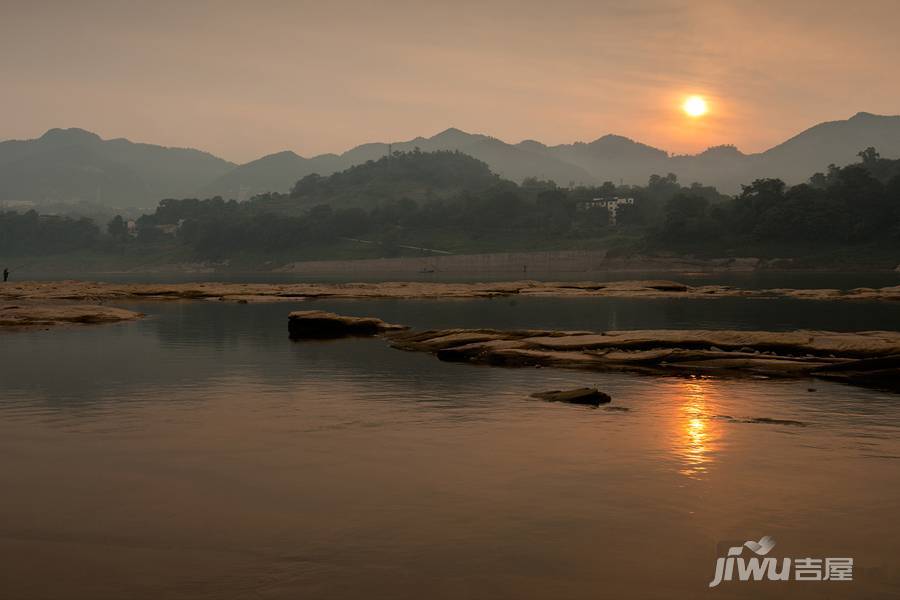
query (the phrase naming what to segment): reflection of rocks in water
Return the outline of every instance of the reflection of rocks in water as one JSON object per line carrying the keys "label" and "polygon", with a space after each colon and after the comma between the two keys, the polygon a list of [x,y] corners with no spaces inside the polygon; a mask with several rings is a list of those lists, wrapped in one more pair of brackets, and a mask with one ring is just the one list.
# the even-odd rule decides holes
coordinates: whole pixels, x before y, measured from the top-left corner
{"label": "reflection of rocks in water", "polygon": [[882,357],[854,360],[815,369],[813,374],[819,377],[836,381],[859,384],[890,390],[900,390],[900,354]]}
{"label": "reflection of rocks in water", "polygon": [[290,337],[294,339],[311,338],[335,338],[355,336],[363,337],[379,335],[386,332],[404,330],[405,326],[389,324],[380,319],[371,317],[358,317],[344,316],[329,312],[315,310],[311,311],[296,311],[289,314],[288,321]]}

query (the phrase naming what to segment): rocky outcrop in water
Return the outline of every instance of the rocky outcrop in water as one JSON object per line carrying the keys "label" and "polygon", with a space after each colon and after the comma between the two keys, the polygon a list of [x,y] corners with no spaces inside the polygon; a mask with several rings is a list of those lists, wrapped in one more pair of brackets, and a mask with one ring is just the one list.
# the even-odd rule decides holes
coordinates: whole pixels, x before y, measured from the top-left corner
{"label": "rocky outcrop in water", "polygon": [[900,383],[900,332],[876,331],[853,333],[813,331],[770,332],[764,331],[662,330],[611,331],[602,333],[532,330],[449,329],[405,333],[392,336],[392,345],[397,349],[432,352],[441,360],[514,367],[541,366],[598,370],[623,370],[656,374],[689,374],[775,377],[810,376],[891,387]]}
{"label": "rocky outcrop in water", "polygon": [[[802,330],[785,332],[722,330],[643,330],[599,332],[543,330],[445,329],[419,331],[402,331],[403,327],[372,318],[347,317],[316,311],[292,312],[288,321],[292,338],[388,334],[392,347],[403,350],[434,353],[439,360],[512,367],[541,366],[598,370],[620,370],[669,375],[674,374],[773,377],[817,377],[892,388],[900,387],[900,332],[872,331],[850,333]],[[562,399],[570,392],[576,397],[585,390],[548,392],[546,399]]]}
{"label": "rocky outcrop in water", "polygon": [[391,331],[407,329],[403,326],[390,324],[376,318],[343,316],[323,311],[296,311],[289,314],[288,324],[290,337],[294,339],[313,338],[335,338],[355,336],[372,336]]}
{"label": "rocky outcrop in water", "polygon": [[611,402],[611,397],[607,394],[598,390],[599,389],[586,387],[567,390],[555,390],[531,394],[531,397],[541,399],[550,402],[560,402],[574,404],[597,406]]}
{"label": "rocky outcrop in water", "polygon": [[34,328],[78,324],[91,324],[112,323],[137,319],[143,317],[141,313],[109,306],[56,303],[46,304],[25,304],[0,305],[0,328]]}

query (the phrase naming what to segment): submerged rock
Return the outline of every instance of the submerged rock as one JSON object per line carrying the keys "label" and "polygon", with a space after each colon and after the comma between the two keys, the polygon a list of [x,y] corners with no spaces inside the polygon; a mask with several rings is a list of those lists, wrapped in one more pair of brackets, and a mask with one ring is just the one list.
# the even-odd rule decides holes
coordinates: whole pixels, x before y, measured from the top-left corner
{"label": "submerged rock", "polygon": [[766,417],[738,418],[727,415],[716,415],[712,418],[719,420],[735,423],[764,424],[802,427],[806,427],[806,423],[797,420],[783,419],[778,419]]}
{"label": "submerged rock", "polygon": [[589,388],[586,387],[568,390],[555,390],[535,393],[530,396],[550,402],[562,402],[574,404],[580,404],[597,406],[611,402],[611,397],[595,388]]}
{"label": "submerged rock", "polygon": [[759,417],[742,420],[742,422],[749,423],[765,424],[782,425],[802,427],[806,427],[805,423],[800,421],[787,419],[777,419],[765,417]]}
{"label": "submerged rock", "polygon": [[336,338],[352,336],[375,336],[385,332],[405,329],[405,326],[390,324],[374,317],[357,317],[345,316],[323,311],[296,311],[289,314],[289,336],[294,339],[311,338]]}

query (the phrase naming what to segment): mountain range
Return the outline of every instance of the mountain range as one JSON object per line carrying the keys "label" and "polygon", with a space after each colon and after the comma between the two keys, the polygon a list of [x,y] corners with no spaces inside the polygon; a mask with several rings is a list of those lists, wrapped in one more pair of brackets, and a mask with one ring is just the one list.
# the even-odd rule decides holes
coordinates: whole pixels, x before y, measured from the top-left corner
{"label": "mountain range", "polygon": [[20,141],[14,140],[0,142],[0,201],[86,201],[113,206],[154,206],[160,199],[191,194],[234,169],[236,165],[205,152],[191,149],[171,148],[121,139],[104,140],[94,133],[79,129],[51,129],[38,139]]}
{"label": "mountain range", "polygon": [[643,185],[652,174],[675,173],[684,184],[696,181],[715,186],[724,193],[735,193],[741,185],[762,177],[777,177],[796,184],[830,164],[845,165],[857,160],[856,152],[873,145],[884,158],[900,158],[900,116],[884,116],[861,112],[848,119],[818,124],[763,152],[746,155],[733,146],[717,146],[695,155],[675,155],[619,135],[607,135],[590,142],[549,146],[530,139],[513,145],[492,137],[451,128],[429,138],[419,137],[404,142],[363,144],[339,155],[327,154],[306,158],[287,150],[238,165],[199,150],[135,143],[122,138],[106,140],[83,129],[51,129],[38,139],[0,141],[0,202],[88,201],[118,207],[153,207],[162,198],[223,196],[242,200],[263,192],[287,192],[299,178],[314,172],[324,176],[385,155],[389,151],[459,150],[487,163],[494,172],[518,182],[527,177],[555,180],[559,185],[598,184],[606,180]]}

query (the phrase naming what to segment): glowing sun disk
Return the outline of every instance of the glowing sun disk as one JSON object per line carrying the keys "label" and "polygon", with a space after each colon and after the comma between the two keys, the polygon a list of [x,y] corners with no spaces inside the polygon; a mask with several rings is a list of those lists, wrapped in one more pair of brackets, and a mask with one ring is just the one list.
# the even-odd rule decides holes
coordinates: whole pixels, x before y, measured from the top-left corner
{"label": "glowing sun disk", "polygon": [[689,116],[694,118],[702,116],[708,112],[708,105],[705,99],[700,96],[689,96],[684,102],[682,106],[683,111]]}

